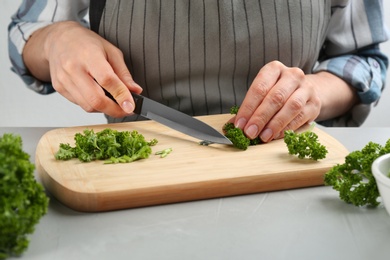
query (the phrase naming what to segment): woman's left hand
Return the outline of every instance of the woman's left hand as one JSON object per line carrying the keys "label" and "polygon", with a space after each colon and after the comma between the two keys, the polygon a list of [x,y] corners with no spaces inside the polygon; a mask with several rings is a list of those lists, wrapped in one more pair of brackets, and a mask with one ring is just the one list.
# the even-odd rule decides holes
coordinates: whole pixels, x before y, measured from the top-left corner
{"label": "woman's left hand", "polygon": [[277,61],[274,61],[267,64],[261,69],[250,87],[236,116],[233,120],[236,127],[242,128],[249,139],[253,139],[259,136],[263,142],[268,142],[274,139],[283,137],[284,131],[288,129],[295,130],[304,124],[315,120],[320,114],[322,103],[317,88],[313,85],[313,81],[308,79],[302,70],[298,68],[290,68]]}

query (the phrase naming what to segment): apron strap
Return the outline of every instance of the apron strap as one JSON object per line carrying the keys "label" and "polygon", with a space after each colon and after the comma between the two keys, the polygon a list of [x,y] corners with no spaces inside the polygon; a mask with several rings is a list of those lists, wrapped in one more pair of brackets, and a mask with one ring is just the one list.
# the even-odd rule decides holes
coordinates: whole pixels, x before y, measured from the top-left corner
{"label": "apron strap", "polygon": [[97,33],[99,32],[99,28],[102,15],[104,8],[105,8],[106,0],[93,0],[91,1],[90,2],[89,14],[90,22],[91,30],[92,30]]}

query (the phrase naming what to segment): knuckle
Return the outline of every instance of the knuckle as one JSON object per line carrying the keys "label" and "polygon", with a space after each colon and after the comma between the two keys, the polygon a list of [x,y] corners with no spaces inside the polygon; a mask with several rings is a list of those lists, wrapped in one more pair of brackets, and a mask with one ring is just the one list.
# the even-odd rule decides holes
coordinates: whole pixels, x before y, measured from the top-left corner
{"label": "knuckle", "polygon": [[305,117],[306,117],[304,113],[302,113],[304,112],[300,113],[295,117],[293,121],[296,127],[298,127],[304,123],[305,123],[306,119],[305,121]]}
{"label": "knuckle", "polygon": [[263,81],[259,81],[258,83],[254,85],[253,90],[253,97],[254,97],[259,100],[262,100],[266,96],[268,92],[268,88],[267,83]]}
{"label": "knuckle", "polygon": [[284,129],[287,130],[295,130],[297,129],[305,123],[305,117],[303,113],[299,113]]}
{"label": "knuckle", "polygon": [[265,114],[267,113],[263,113],[259,114],[255,116],[254,116],[253,120],[258,126],[262,126],[260,127],[261,129],[263,125],[264,126],[268,123],[269,119],[267,115]]}
{"label": "knuckle", "polygon": [[277,60],[274,60],[270,62],[267,64],[271,67],[269,68],[281,68],[286,66],[281,62]]}
{"label": "knuckle", "polygon": [[96,111],[90,104],[82,102],[84,103],[78,105],[85,111],[89,113],[95,112]]}
{"label": "knuckle", "polygon": [[283,106],[286,101],[286,94],[282,91],[284,90],[279,90],[270,97],[272,104],[273,104],[280,108],[281,107]]}
{"label": "knuckle", "polygon": [[256,110],[257,106],[256,108],[255,102],[246,102],[242,104],[240,110],[241,111],[250,111],[251,113]]}
{"label": "knuckle", "polygon": [[56,75],[56,79],[52,81],[53,88],[59,93],[63,93],[65,90],[65,88],[63,84],[60,83],[65,81],[63,81],[63,76],[61,75]]}
{"label": "knuckle", "polygon": [[83,109],[85,111],[89,113],[95,112],[95,111],[92,107],[88,106],[84,106]]}
{"label": "knuckle", "polygon": [[120,99],[124,98],[129,94],[129,90],[127,88],[121,87],[120,88],[119,86],[115,88],[112,92],[113,97],[116,99]]}
{"label": "knuckle", "polygon": [[304,107],[305,106],[305,102],[303,102],[303,100],[299,98],[293,98],[288,102],[290,103],[289,107],[293,112],[297,112],[301,111]]}
{"label": "knuckle", "polygon": [[99,82],[98,82],[101,86],[106,87],[112,86],[114,81],[114,77],[110,74],[108,73],[104,73],[99,76]]}
{"label": "knuckle", "polygon": [[112,59],[123,58],[124,56],[124,55],[122,51],[120,49],[113,45],[108,45],[109,51],[110,52],[110,56],[115,57]]}
{"label": "knuckle", "polygon": [[102,111],[103,107],[104,109],[104,104],[100,96],[96,95],[93,95],[88,98],[88,106],[89,112],[98,111]]}
{"label": "knuckle", "polygon": [[287,122],[285,122],[280,118],[276,117],[272,119],[272,122],[273,128],[278,129],[283,129],[285,127],[286,123]]}
{"label": "knuckle", "polygon": [[300,68],[294,67],[288,69],[284,72],[285,74],[285,75],[292,79],[292,80],[296,82],[300,82],[304,80],[305,76],[304,72]]}
{"label": "knuckle", "polygon": [[319,96],[314,96],[311,101],[314,105],[315,108],[320,109],[321,105],[321,100]]}
{"label": "knuckle", "polygon": [[302,69],[301,69],[297,67],[292,67],[291,69],[290,67],[290,72],[294,75],[299,78],[303,78],[305,75]]}
{"label": "knuckle", "polygon": [[59,55],[58,59],[58,63],[62,68],[65,71],[69,73],[70,73],[77,68],[77,62],[72,59],[71,59],[67,57],[69,56],[61,54],[63,55]]}
{"label": "knuckle", "polygon": [[114,47],[113,50],[114,54],[115,54],[119,56],[123,56],[123,52],[118,48],[113,46]]}
{"label": "knuckle", "polygon": [[266,82],[260,80],[260,81],[253,85],[250,89],[246,97],[250,97],[251,101],[252,102],[244,102],[242,103],[240,111],[251,111],[252,113],[256,110],[258,106],[264,99],[267,95],[268,91],[268,88]]}

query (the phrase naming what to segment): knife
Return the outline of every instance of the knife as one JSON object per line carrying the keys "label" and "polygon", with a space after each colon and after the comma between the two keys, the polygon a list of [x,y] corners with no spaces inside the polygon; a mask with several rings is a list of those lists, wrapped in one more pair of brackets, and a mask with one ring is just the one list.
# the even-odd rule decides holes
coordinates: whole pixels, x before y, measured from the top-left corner
{"label": "knife", "polygon": [[[135,103],[135,108],[134,113],[155,121],[183,133],[201,140],[201,143],[206,145],[214,143],[232,145],[232,142],[225,136],[209,125],[197,119],[186,114],[138,94],[132,93]],[[105,90],[106,95],[115,101],[111,95]]]}
{"label": "knife", "polygon": [[179,111],[169,107],[138,94],[132,93],[135,103],[135,108],[134,113],[138,114],[142,116],[160,123],[173,129],[183,133],[201,140],[205,144],[216,143],[223,144],[232,145],[232,143],[229,139],[209,125],[199,120]]}

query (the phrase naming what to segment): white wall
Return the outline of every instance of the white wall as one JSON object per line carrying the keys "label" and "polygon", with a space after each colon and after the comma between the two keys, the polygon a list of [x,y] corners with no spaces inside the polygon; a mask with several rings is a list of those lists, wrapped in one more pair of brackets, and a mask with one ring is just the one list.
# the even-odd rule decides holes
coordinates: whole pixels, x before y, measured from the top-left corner
{"label": "white wall", "polygon": [[[10,64],[7,51],[7,26],[10,20],[10,16],[16,11],[21,1],[9,0],[2,0],[0,12],[0,111],[0,126],[52,126],[56,127],[82,125],[100,124],[107,122],[102,114],[90,114],[85,112],[77,106],[71,103],[57,93],[46,96],[39,95],[26,88],[20,78],[10,71]],[[388,85],[378,105],[376,106],[363,126],[365,127],[376,126],[390,126],[390,117],[387,115],[390,108],[390,73],[388,73]],[[386,22],[390,29],[390,5],[389,1],[384,0]],[[390,41],[382,45],[384,52],[390,56]]]}

